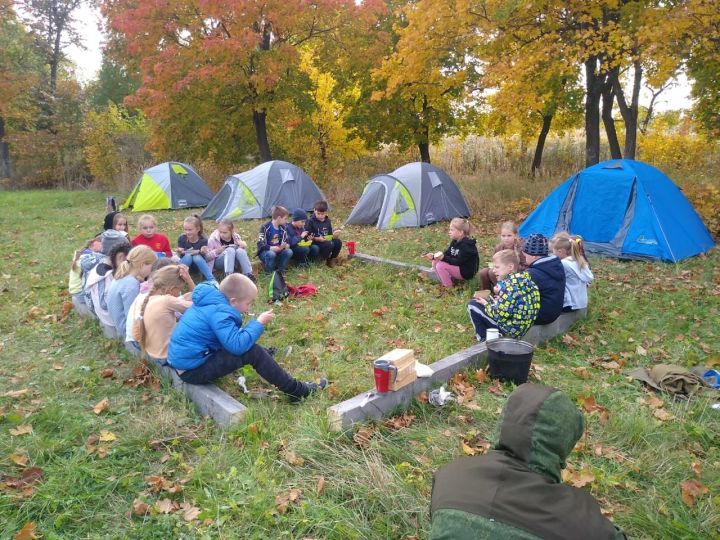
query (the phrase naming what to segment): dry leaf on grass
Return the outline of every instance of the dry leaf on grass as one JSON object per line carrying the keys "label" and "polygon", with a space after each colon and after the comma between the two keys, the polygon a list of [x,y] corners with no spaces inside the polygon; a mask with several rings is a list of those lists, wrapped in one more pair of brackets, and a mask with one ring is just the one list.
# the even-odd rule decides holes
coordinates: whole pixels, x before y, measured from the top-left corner
{"label": "dry leaf on grass", "polygon": [[479,369],[477,370],[476,370],[474,375],[475,377],[476,382],[482,384],[488,381],[489,377],[487,372],[485,370]]}
{"label": "dry leaf on grass", "polygon": [[384,422],[384,426],[392,430],[398,430],[410,426],[415,418],[415,416],[408,413],[404,413],[398,416],[392,417],[388,419]]}
{"label": "dry leaf on grass", "polygon": [[93,408],[93,412],[97,415],[98,415],[103,411],[107,409],[109,405],[109,400],[106,398],[96,404]]}
{"label": "dry leaf on grass", "polygon": [[289,450],[285,450],[280,454],[286,462],[291,465],[296,466],[301,466],[306,462],[303,458],[296,455],[295,452]]}
{"label": "dry leaf on grass", "polygon": [[164,514],[168,514],[173,512],[179,509],[179,505],[171,500],[166,498],[156,502],[155,507],[157,511]]}
{"label": "dry leaf on grass", "polygon": [[64,369],[64,365],[59,363],[54,363],[52,366],[53,369],[58,371]]}
{"label": "dry leaf on grass", "polygon": [[101,371],[101,374],[100,374],[102,378],[107,379],[115,378],[116,375],[114,370],[110,368],[106,368]]}
{"label": "dry leaf on grass", "polygon": [[326,481],[324,476],[320,476],[317,483],[316,488],[316,495],[320,495],[324,489]]}
{"label": "dry leaf on grass", "polygon": [[583,467],[578,471],[570,470],[569,468],[562,471],[562,477],[563,481],[575,487],[580,488],[592,483],[595,479],[594,474],[587,468]]}
{"label": "dry leaf on grass", "polygon": [[701,484],[698,480],[693,479],[691,480],[687,480],[680,483],[681,495],[682,499],[688,507],[692,507],[694,504],[697,498],[701,497],[709,492],[708,488]]}
{"label": "dry leaf on grass", "polygon": [[132,508],[131,513],[136,516],[143,516],[147,515],[150,509],[149,505],[139,499],[135,499],[132,504]]}
{"label": "dry leaf on grass", "polygon": [[697,461],[692,461],[690,466],[693,471],[695,475],[699,477],[701,473],[701,466],[699,462]]}
{"label": "dry leaf on grass", "polygon": [[422,403],[427,403],[428,401],[428,393],[425,391],[423,391],[419,393],[416,398],[417,400],[418,401]]}
{"label": "dry leaf on grass", "polygon": [[501,396],[504,395],[504,391],[501,383],[499,380],[495,380],[488,388],[488,392],[497,395]]}
{"label": "dry leaf on grass", "polygon": [[636,354],[642,356],[647,356],[647,350],[643,347],[640,345],[638,345],[636,349]]}
{"label": "dry leaf on grass", "polygon": [[657,409],[661,408],[665,405],[664,404],[663,400],[655,396],[651,395],[650,395],[642,402],[644,403],[653,409]]}
{"label": "dry leaf on grass", "polygon": [[587,368],[585,367],[575,367],[577,368],[572,368],[572,372],[579,377],[585,380],[589,379],[590,378],[590,374]]}
{"label": "dry leaf on grass", "polygon": [[372,438],[375,432],[375,428],[370,426],[366,426],[361,428],[354,434],[353,439],[358,446],[362,448],[368,448],[370,439]]}
{"label": "dry leaf on grass", "polygon": [[302,490],[298,488],[294,488],[287,492],[277,495],[275,500],[276,508],[279,514],[286,514],[288,507],[291,503],[295,504],[299,503],[302,492]]}
{"label": "dry leaf on grass", "polygon": [[10,455],[10,460],[17,465],[21,467],[25,467],[27,465],[29,458],[26,454],[25,454],[14,453]]}
{"label": "dry leaf on grass", "polygon": [[116,440],[117,438],[115,434],[107,430],[101,430],[99,436],[99,441],[104,442],[111,442]]}
{"label": "dry leaf on grass", "polygon": [[662,408],[659,408],[654,410],[653,415],[657,418],[662,421],[668,421],[674,419],[675,417],[670,413],[666,410]]}
{"label": "dry leaf on grass", "polygon": [[38,538],[37,533],[36,526],[34,522],[26,522],[22,528],[13,536],[13,540],[34,540]]}
{"label": "dry leaf on grass", "polygon": [[16,436],[20,436],[32,433],[33,431],[32,425],[20,425],[15,428],[8,429],[10,434]]}
{"label": "dry leaf on grass", "polygon": [[603,407],[597,403],[594,396],[580,396],[578,399],[582,408],[586,412],[591,413],[597,411],[607,411],[607,408]]}
{"label": "dry leaf on grass", "polygon": [[182,509],[182,516],[185,521],[190,522],[198,518],[200,512],[199,508],[191,505],[190,503],[185,502],[180,505],[180,509]]}
{"label": "dry leaf on grass", "polygon": [[10,391],[7,392],[2,396],[7,397],[16,398],[24,395],[28,393],[29,389],[25,388],[25,389]]}
{"label": "dry leaf on grass", "polygon": [[464,454],[472,456],[485,454],[491,448],[491,443],[476,431],[470,431],[460,440],[460,449]]}

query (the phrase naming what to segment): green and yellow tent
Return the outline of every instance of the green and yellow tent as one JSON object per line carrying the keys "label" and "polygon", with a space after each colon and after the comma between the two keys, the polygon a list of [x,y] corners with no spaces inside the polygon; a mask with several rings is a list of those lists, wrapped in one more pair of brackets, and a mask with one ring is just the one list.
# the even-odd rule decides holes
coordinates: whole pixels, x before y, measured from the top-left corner
{"label": "green and yellow tent", "polygon": [[176,209],[190,207],[202,207],[207,205],[213,197],[213,193],[204,181],[190,165],[177,162],[165,162],[145,170],[140,179],[120,209],[130,209],[135,212],[165,209]]}

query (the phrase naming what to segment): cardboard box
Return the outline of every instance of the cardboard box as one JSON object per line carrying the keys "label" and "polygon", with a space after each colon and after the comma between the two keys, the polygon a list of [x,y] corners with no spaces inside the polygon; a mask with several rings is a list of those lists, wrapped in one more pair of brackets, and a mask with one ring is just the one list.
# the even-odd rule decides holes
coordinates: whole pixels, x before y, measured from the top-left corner
{"label": "cardboard box", "polygon": [[395,349],[383,355],[381,359],[389,361],[389,363],[398,369],[397,377],[394,383],[391,382],[389,389],[392,391],[397,390],[412,383],[417,377],[415,367],[414,351],[411,349]]}

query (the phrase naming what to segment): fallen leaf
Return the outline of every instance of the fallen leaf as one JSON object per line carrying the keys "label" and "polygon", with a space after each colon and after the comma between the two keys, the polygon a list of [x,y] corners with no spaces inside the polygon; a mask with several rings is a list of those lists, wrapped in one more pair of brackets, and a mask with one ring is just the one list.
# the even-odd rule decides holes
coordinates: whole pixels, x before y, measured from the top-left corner
{"label": "fallen leaf", "polygon": [[675,417],[666,410],[662,408],[659,408],[654,410],[653,415],[657,418],[662,421],[668,421],[674,419]]}
{"label": "fallen leaf", "polygon": [[651,407],[651,408],[656,409],[662,408],[664,405],[664,401],[655,396],[651,395],[644,400],[644,403]]}
{"label": "fallen leaf", "polygon": [[607,409],[597,403],[594,396],[580,396],[578,399],[584,411],[590,413],[597,411],[607,411]]}
{"label": "fallen leaf", "polygon": [[141,516],[145,516],[149,511],[149,505],[139,499],[135,499],[132,504],[132,515]]}
{"label": "fallen leaf", "polygon": [[21,390],[9,391],[2,395],[8,397],[14,398],[19,397],[28,393],[29,389],[26,388]]}
{"label": "fallen leaf", "polygon": [[486,371],[481,369],[479,369],[475,371],[475,381],[481,384],[487,382],[487,381],[489,377]]}
{"label": "fallen leaf", "polygon": [[370,439],[372,438],[375,432],[374,427],[366,426],[361,428],[354,434],[353,439],[356,444],[362,448],[368,448]]}
{"label": "fallen leaf", "polygon": [[302,492],[303,491],[297,488],[293,488],[288,492],[277,495],[275,501],[277,510],[281,515],[286,513],[290,502],[295,504],[299,502]]}
{"label": "fallen leaf", "polygon": [[38,538],[36,528],[35,522],[26,522],[22,528],[13,536],[13,540],[33,540]]}
{"label": "fallen leaf", "polygon": [[398,430],[402,428],[409,427],[412,423],[416,416],[408,413],[404,413],[398,416],[392,417],[388,419],[383,424],[390,429],[394,430]]}
{"label": "fallen leaf", "polygon": [[27,455],[25,454],[18,454],[14,453],[10,455],[10,460],[17,465],[21,467],[25,467],[27,464],[29,459]]}
{"label": "fallen leaf", "polygon": [[588,468],[583,468],[579,471],[574,471],[567,469],[563,470],[562,475],[563,481],[575,487],[581,488],[591,483],[596,479],[594,475]]}
{"label": "fallen leaf", "polygon": [[296,455],[294,451],[286,450],[281,453],[283,458],[288,464],[296,466],[301,466],[306,462],[303,458]]}
{"label": "fallen leaf", "polygon": [[637,354],[641,356],[647,356],[647,350],[643,347],[639,345],[638,345],[636,349],[636,354]]}
{"label": "fallen leaf", "polygon": [[428,395],[426,391],[423,391],[419,393],[416,398],[419,402],[423,403],[427,403],[428,401]]}
{"label": "fallen leaf", "polygon": [[688,507],[692,507],[695,503],[696,499],[708,493],[709,489],[700,483],[698,480],[693,479],[691,480],[687,480],[680,483],[681,495],[682,499]]}
{"label": "fallen leaf", "polygon": [[98,415],[103,411],[107,409],[109,405],[109,400],[106,398],[96,404],[93,408],[93,412],[97,415]]}
{"label": "fallen leaf", "polygon": [[110,378],[114,378],[116,374],[115,375],[115,370],[108,368],[101,370],[101,377],[106,379]]}
{"label": "fallen leaf", "polygon": [[64,369],[65,366],[62,364],[58,363],[54,363],[52,366],[53,369],[58,371]]}
{"label": "fallen leaf", "polygon": [[155,507],[159,512],[165,514],[169,514],[179,508],[174,502],[167,498],[165,498],[156,502]]}
{"label": "fallen leaf", "polygon": [[562,338],[562,342],[569,345],[577,344],[577,340],[569,334],[565,334]]}
{"label": "fallen leaf", "polygon": [[165,463],[170,459],[170,455],[166,453],[161,457],[160,462],[164,464]]}
{"label": "fallen leaf", "polygon": [[701,466],[699,462],[697,461],[692,461],[691,464],[691,468],[696,475],[696,476],[700,476],[701,472]]}
{"label": "fallen leaf", "polygon": [[601,367],[604,369],[613,371],[617,373],[619,373],[621,366],[618,362],[614,361],[609,361],[611,362],[607,362],[601,363]]}
{"label": "fallen leaf", "polygon": [[11,435],[18,436],[29,434],[33,432],[33,429],[31,425],[20,425],[16,427],[18,428],[12,428],[8,430]]}
{"label": "fallen leaf", "polygon": [[317,483],[316,488],[316,495],[320,495],[324,489],[325,488],[325,484],[326,482],[324,476],[320,476]]}
{"label": "fallen leaf", "polygon": [[184,508],[181,504],[181,508],[183,508],[182,516],[185,521],[190,522],[194,520],[198,517],[200,513],[200,509],[198,507],[192,506],[187,503],[182,503],[187,505]]}
{"label": "fallen leaf", "polygon": [[475,450],[468,445],[465,441],[461,441],[461,449],[464,454],[468,455],[473,456],[476,454]]}
{"label": "fallen leaf", "polygon": [[587,368],[585,367],[575,367],[577,368],[572,368],[572,372],[579,377],[586,380],[590,378],[590,374]]}
{"label": "fallen leaf", "polygon": [[503,390],[501,382],[499,380],[495,380],[493,384],[489,386],[487,390],[491,393],[495,395],[504,395],[504,390]]}
{"label": "fallen leaf", "polygon": [[104,442],[111,442],[116,440],[117,438],[115,434],[107,430],[101,430],[99,436],[99,441]]}

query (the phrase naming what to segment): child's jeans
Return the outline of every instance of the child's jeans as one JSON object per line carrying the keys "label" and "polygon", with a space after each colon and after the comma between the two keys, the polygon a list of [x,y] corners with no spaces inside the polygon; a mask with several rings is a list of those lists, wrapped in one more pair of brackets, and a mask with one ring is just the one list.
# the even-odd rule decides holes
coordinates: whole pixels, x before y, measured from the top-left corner
{"label": "child's jeans", "polygon": [[342,240],[335,238],[334,239],[321,242],[315,242],[312,244],[311,251],[321,260],[325,260],[333,258],[337,258],[342,247]]}
{"label": "child's jeans", "polygon": [[252,348],[243,354],[238,356],[222,349],[208,356],[207,361],[197,368],[185,371],[178,376],[185,382],[191,384],[205,384],[241,368],[245,365],[250,364],[261,377],[287,395],[299,398],[305,397],[310,393],[307,385],[289,375],[264,348],[255,344]]}
{"label": "child's jeans", "polygon": [[227,247],[223,253],[217,256],[214,263],[214,269],[223,270],[226,275],[233,273],[235,270],[235,266],[236,260],[240,265],[242,274],[252,274],[252,267],[249,258],[245,249],[237,247]]}
{"label": "child's jeans", "polygon": [[210,268],[202,255],[195,255],[185,254],[180,258],[180,262],[190,268],[194,265],[201,274],[205,280],[210,280],[215,279]]}
{"label": "child's jeans", "polygon": [[475,300],[471,300],[468,304],[467,308],[471,321],[473,325],[477,341],[481,342],[485,341],[487,336],[486,332],[488,328],[498,328],[497,322],[487,315],[484,305]]}
{"label": "child's jeans", "polygon": [[453,279],[460,281],[464,279],[460,272],[460,267],[442,261],[432,260],[432,267],[444,287],[451,287],[453,284]]}
{"label": "child's jeans", "polygon": [[293,255],[293,250],[288,248],[279,253],[277,253],[269,249],[260,253],[260,258],[263,263],[266,272],[270,273],[276,270],[282,272],[286,269]]}
{"label": "child's jeans", "polygon": [[293,253],[293,257],[297,262],[298,265],[302,266],[306,266],[309,262],[309,258],[311,250],[311,246],[299,246],[297,245],[292,248]]}

